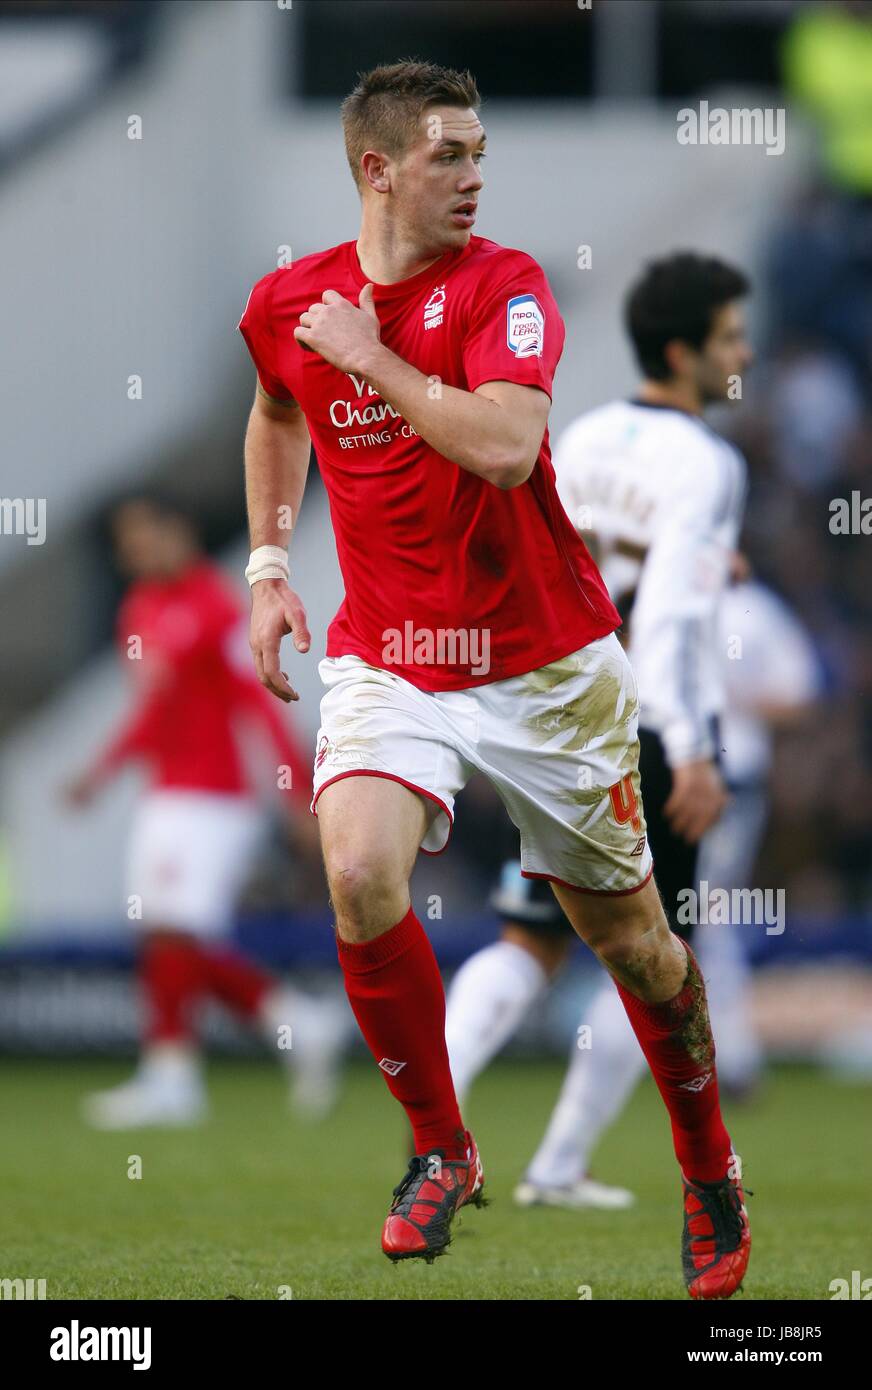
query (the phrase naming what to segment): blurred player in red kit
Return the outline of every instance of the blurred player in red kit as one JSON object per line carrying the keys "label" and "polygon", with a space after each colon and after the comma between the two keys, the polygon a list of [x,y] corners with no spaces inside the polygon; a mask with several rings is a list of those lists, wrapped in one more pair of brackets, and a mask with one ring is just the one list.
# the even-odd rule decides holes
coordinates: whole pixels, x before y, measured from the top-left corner
{"label": "blurred player in red kit", "polygon": [[415,1155],[397,1188],[381,1236],[389,1259],[436,1258],[449,1244],[452,1218],[465,1203],[481,1203],[482,1161],[457,1107],[445,1043],[443,986],[431,945],[410,903],[408,879],[419,849],[438,853],[448,841],[455,797],[476,769],[491,779],[520,833],[522,873],[549,880],[573,927],[611,973],[670,1114],[685,1196],[684,1269],[692,1297],[729,1297],[743,1278],[751,1238],[720,1108],[704,988],[692,954],[669,930],[653,878],[638,776],[636,680],[615,633],[621,619],[557,496],[546,430],[554,375],[565,331],[544,273],[532,257],[474,234],[485,139],[472,75],[409,60],[365,73],[342,107],[346,152],[363,203],[359,238],[270,273],[253,288],[240,325],[259,375],[246,441],[253,655],[260,680],[284,701],[297,698],[279,664],[280,639],[289,632],[299,653],[311,646],[302,599],[289,585],[286,518],[298,516],[312,441],[328,494],[346,597],[328,632],[314,790],[346,990],[366,1043],[412,1125]]}
{"label": "blurred player in red kit", "polygon": [[333,1006],[314,1001],[278,981],[223,942],[263,829],[262,811],[252,793],[237,738],[243,724],[255,725],[266,735],[277,759],[277,782],[292,799],[296,825],[306,826],[312,778],[291,730],[236,652],[243,608],[219,569],[203,556],[192,524],[180,509],[161,498],[145,495],[124,501],[113,512],[110,525],[119,567],[133,579],[118,614],[117,642],[139,692],[135,710],[96,760],[66,789],[73,804],[86,805],[118,770],[133,760],[146,764],[151,785],[142,797],[130,836],[127,867],[128,910],[141,929],[138,968],[147,1016],[140,1066],[131,1082],[86,1098],[85,1116],[100,1129],[192,1124],[204,1115],[206,1101],[197,1046],[195,1009],[206,997],[218,1000],[260,1031],[293,1073],[295,1099],[314,1110],[329,1102],[343,1029]]}

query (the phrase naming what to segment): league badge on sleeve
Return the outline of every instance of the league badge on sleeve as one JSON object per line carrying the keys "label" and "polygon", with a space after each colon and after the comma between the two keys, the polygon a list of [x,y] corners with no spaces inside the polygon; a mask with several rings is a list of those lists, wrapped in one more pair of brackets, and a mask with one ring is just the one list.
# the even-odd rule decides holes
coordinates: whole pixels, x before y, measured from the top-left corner
{"label": "league badge on sleeve", "polygon": [[507,306],[507,346],[520,357],[541,356],[543,350],[545,314],[536,298],[533,294],[523,294],[509,299]]}

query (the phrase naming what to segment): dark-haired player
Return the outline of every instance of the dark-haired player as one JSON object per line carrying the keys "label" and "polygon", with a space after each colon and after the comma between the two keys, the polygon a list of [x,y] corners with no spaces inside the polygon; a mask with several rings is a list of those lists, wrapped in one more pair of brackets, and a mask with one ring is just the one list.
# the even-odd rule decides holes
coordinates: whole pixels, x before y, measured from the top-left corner
{"label": "dark-haired player", "polygon": [[246,447],[253,600],[251,642],[260,679],[283,700],[296,698],[278,661],[281,637],[290,631],[300,653],[310,646],[303,603],[288,583],[286,518],[299,512],[312,438],[327,491],[347,597],[329,629],[314,792],[347,992],[368,1046],[413,1126],[415,1155],[394,1196],[381,1241],[390,1259],[433,1258],[445,1249],[457,1208],[481,1195],[480,1157],[457,1107],[444,1038],[444,995],[435,956],[410,903],[408,881],[419,848],[438,853],[448,840],[455,796],[476,769],[492,780],[520,832],[523,873],[550,880],[574,927],[612,973],[667,1104],[684,1181],[719,1225],[707,1284],[690,1279],[692,1294],[726,1296],[741,1283],[749,1245],[740,1189],[729,1175],[731,1147],[720,1113],[704,990],[692,956],[669,930],[654,883],[639,791],[636,682],[614,632],[620,621],[594,565],[559,502],[548,448],[547,414],[565,329],[546,279],[530,256],[474,235],[485,137],[472,76],[409,60],[365,74],[342,108],[346,148],[363,207],[359,237],[265,276],[253,289],[240,325],[260,375]]}
{"label": "dark-haired player", "polygon": [[175,504],[157,496],[129,497],[112,511],[110,528],[119,568],[132,580],[118,614],[116,638],[137,695],[132,713],[105,748],[67,790],[72,803],[85,806],[125,764],[140,763],[150,777],[131,828],[126,873],[129,914],[139,930],[138,977],[146,1012],[140,1064],[132,1080],[86,1098],[86,1118],[103,1129],[189,1125],[201,1120],[206,1105],[196,1013],[206,999],[216,999],[263,1035],[291,1070],[296,1101],[310,1113],[324,1110],[333,1096],[335,1067],[343,1041],[343,1024],[332,1004],[323,1004],[278,981],[227,944],[226,937],[263,828],[262,811],[252,793],[238,739],[245,724],[257,727],[267,738],[277,760],[278,781],[306,821],[311,776],[290,728],[241,659],[243,609],[220,570],[203,556],[192,521]]}

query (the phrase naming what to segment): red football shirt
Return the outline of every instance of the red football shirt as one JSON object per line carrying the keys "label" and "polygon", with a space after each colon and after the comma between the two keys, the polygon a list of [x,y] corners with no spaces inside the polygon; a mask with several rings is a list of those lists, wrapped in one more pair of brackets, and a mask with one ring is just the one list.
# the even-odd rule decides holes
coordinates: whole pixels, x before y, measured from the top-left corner
{"label": "red football shirt", "polygon": [[[356,654],[375,666],[391,669],[424,690],[462,689],[524,673],[557,659],[614,630],[621,623],[596,568],[559,502],[546,431],[531,478],[516,488],[501,490],[439,454],[363,380],[338,370],[293,339],[301,314],[330,287],[356,304],[366,282],[352,241],[267,274],[252,290],[240,326],[265,392],[278,399],[294,398],[304,411],[328,495],[346,595],[328,631],[327,655]],[[542,269],[530,256],[474,235],[463,249],[449,251],[422,272],[395,284],[373,286],[384,345],[437,383],[472,391],[484,382],[502,380],[537,387],[550,394],[566,331]]]}
{"label": "red football shirt", "polygon": [[282,765],[291,768],[290,787],[295,796],[307,802],[311,791],[311,768],[277,709],[275,699],[256,680],[247,665],[243,669],[233,658],[233,646],[243,619],[242,606],[219,570],[202,560],[171,579],[138,581],[129,588],[118,614],[117,631],[118,644],[141,694],[134,711],[100,756],[96,767],[106,775],[131,758],[147,762],[153,786],[240,795],[248,790],[248,780],[236,741],[242,722],[257,723],[270,741]]}

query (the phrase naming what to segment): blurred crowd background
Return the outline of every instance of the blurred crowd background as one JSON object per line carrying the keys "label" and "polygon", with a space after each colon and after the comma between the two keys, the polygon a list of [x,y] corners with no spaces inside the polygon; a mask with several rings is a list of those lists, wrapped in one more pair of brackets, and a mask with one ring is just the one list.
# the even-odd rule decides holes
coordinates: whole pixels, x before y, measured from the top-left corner
{"label": "blurred crowd background", "polygon": [[[776,739],[769,822],[752,882],[786,891],[787,929],[780,937],[749,928],[759,1007],[771,1051],[805,1056],[850,1022],[855,1058],[872,1045],[872,519],[861,506],[872,493],[872,5],[865,0],[594,0],[589,9],[570,0],[198,0],[2,5],[0,9],[0,226],[5,330],[2,351],[3,498],[45,500],[45,537],[0,534],[0,1047],[12,1050],[129,1045],[129,1002],[110,986],[131,958],[120,867],[137,778],[128,776],[92,811],[74,816],[59,791],[120,717],[128,697],[110,642],[121,589],[100,523],[108,503],[141,486],[157,484],[195,509],[206,544],[241,584],[246,555],[240,449],[254,377],[236,326],[252,283],[279,262],[355,236],[358,204],[345,164],[337,106],[361,69],[412,54],[476,73],[491,147],[477,233],[531,252],[546,270],[567,325],[567,348],[557,376],[552,437],[584,409],[633,389],[634,369],[619,321],[623,291],[646,259],[679,247],[707,250],[750,269],[756,365],[741,402],[713,421],[745,451],[751,482],[743,547],[755,574],[784,598],[810,633],[822,671],[821,695],[805,721]],[[495,930],[487,899],[512,837],[501,806],[485,782],[473,782],[461,798],[450,850],[416,870],[415,891],[427,908],[441,962],[449,969]],[[275,813],[273,835],[247,891],[238,931],[268,962],[307,972],[334,971],[328,907],[319,860]],[[310,610],[314,653],[288,662],[302,699],[289,716],[309,746],[318,724],[317,654],[342,592],[316,459],[292,553],[292,580]],[[704,99],[713,107],[785,107],[786,149],[776,157],[758,145],[681,146],[676,113]],[[578,1018],[572,983],[585,964],[579,962],[527,1045],[549,1045]],[[855,501],[853,531],[834,525],[835,500]]]}

